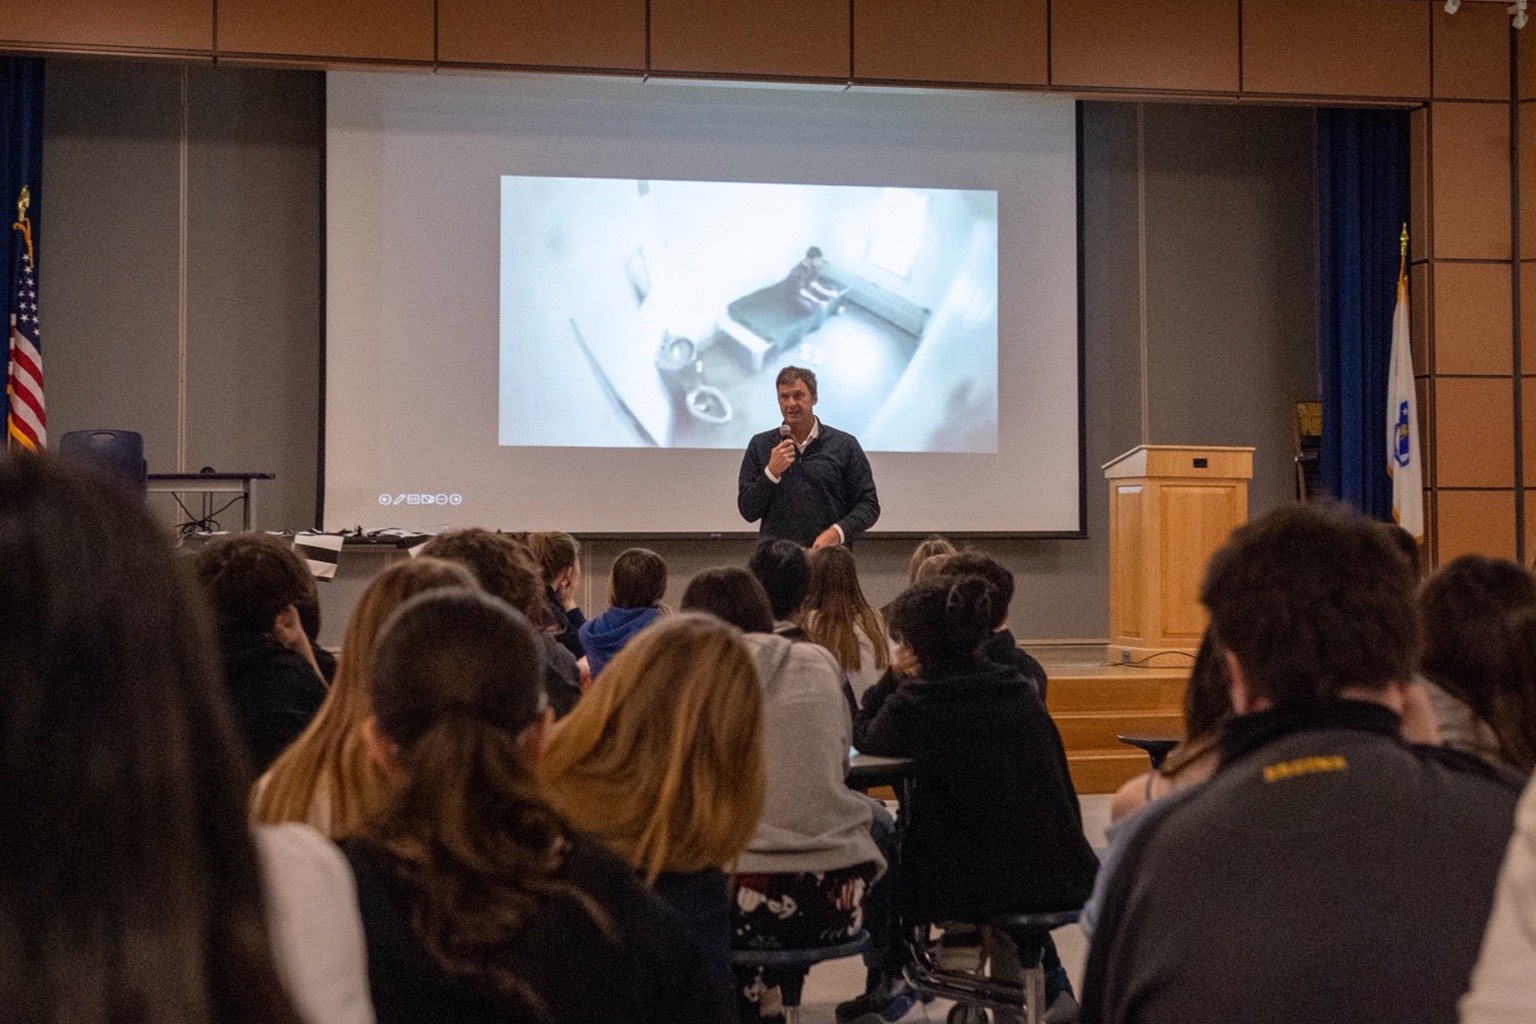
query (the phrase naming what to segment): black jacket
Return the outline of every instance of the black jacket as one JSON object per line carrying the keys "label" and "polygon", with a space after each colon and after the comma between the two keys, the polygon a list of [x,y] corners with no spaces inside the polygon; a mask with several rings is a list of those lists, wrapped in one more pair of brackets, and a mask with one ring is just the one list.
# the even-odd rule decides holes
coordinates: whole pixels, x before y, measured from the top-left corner
{"label": "black jacket", "polygon": [[546,588],[545,602],[548,616],[556,629],[554,635],[558,642],[576,658],[582,657],[585,653],[578,635],[579,627],[587,620],[579,607],[567,611],[551,589]]}
{"label": "black jacket", "polygon": [[765,474],[772,449],[782,440],[777,428],[757,434],[751,440],[744,455],[739,476],[738,509],[747,522],[761,520],[760,533],[809,546],[822,531],[837,523],[849,542],[876,522],[881,511],[870,464],[856,437],[822,423],[817,438],[808,445],[775,485]]}
{"label": "black jacket", "polygon": [[984,658],[997,664],[1015,668],[1029,681],[1043,702],[1047,695],[1047,674],[1040,662],[1020,647],[1011,631],[1005,628],[992,634],[982,646],[981,653]]}
{"label": "black jacket", "polygon": [[1081,815],[1059,734],[1034,689],[1016,670],[977,658],[927,667],[923,678],[896,684],[886,679],[868,690],[854,728],[855,747],[866,754],[915,757],[914,807],[903,849],[903,899],[913,919],[979,921],[1000,913],[1080,908],[1091,891],[1098,862],[1083,834]]}
{"label": "black jacket", "polygon": [[1259,712],[1232,720],[1222,735],[1222,767],[1205,785],[1149,809],[1108,884],[1084,980],[1082,1021],[1276,1024],[1325,1020],[1395,1024],[1452,1024],[1482,940],[1496,878],[1513,825],[1517,788],[1466,754],[1403,744],[1398,717],[1379,703],[1341,701],[1318,709]]}
{"label": "black jacket", "polygon": [[237,728],[247,750],[254,773],[260,775],[301,734],[318,711],[326,696],[325,686],[315,669],[300,655],[286,647],[270,635],[235,631],[220,637],[226,688],[234,708]]}
{"label": "black jacket", "polygon": [[412,911],[406,889],[395,879],[392,857],[354,839],[341,844],[353,868],[365,937],[371,993],[379,1024],[519,1024],[543,1021],[597,1024],[671,1024],[682,1021],[724,1024],[733,1016],[728,996],[719,989],[720,979],[676,915],[643,887],[630,868],[590,839],[576,839],[555,878],[587,895],[606,914],[614,932],[606,935],[580,903],[571,896],[548,892],[501,956],[502,962],[530,986],[548,1009],[543,1018],[506,1003],[445,971],[431,958],[412,924]]}

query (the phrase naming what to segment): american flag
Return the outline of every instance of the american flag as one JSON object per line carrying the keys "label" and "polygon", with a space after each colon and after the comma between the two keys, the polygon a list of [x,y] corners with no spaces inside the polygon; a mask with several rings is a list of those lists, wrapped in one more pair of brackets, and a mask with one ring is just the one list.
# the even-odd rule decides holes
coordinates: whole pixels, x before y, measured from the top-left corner
{"label": "american flag", "polygon": [[39,343],[37,292],[29,223],[20,220],[16,226],[26,234],[20,272],[17,278],[13,307],[10,319],[7,388],[9,395],[7,426],[8,444],[36,451],[46,446],[46,425],[41,352]]}

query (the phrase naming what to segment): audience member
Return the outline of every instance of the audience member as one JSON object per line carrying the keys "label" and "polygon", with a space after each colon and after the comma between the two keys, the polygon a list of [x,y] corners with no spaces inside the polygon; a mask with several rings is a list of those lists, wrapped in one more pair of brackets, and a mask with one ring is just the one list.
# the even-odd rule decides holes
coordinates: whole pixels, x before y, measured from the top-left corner
{"label": "audience member", "polygon": [[748,570],[762,585],[768,597],[775,624],[775,632],[792,640],[804,640],[809,638],[800,621],[810,584],[810,565],[805,549],[791,541],[780,539],[764,539],[756,548],[748,563]]}
{"label": "audience member", "polygon": [[[1091,891],[1097,862],[1083,833],[1081,814],[1059,735],[1035,689],[1015,665],[992,663],[981,654],[996,621],[992,588],[981,576],[940,577],[914,585],[894,601],[891,626],[918,666],[916,678],[883,681],[866,694],[854,729],[857,748],[867,753],[912,757],[917,761],[912,822],[904,842],[902,897],[910,922],[984,922],[995,914],[1080,908]],[[1069,1016],[1074,1005],[1071,986],[1047,934],[1044,941],[1048,1013],[1054,1018]],[[1021,976],[1017,952],[1004,935],[987,934],[995,975],[1016,982]]]}
{"label": "audience member", "polygon": [[953,543],[940,535],[930,535],[917,545],[909,559],[908,566],[908,586],[919,582],[918,570],[932,556],[957,554],[957,550]]}
{"label": "audience member", "polygon": [[859,584],[854,556],[846,547],[834,546],[815,550],[809,553],[810,581],[805,603],[804,628],[808,638],[829,650],[845,672],[856,703],[890,665],[890,646],[881,618],[865,597]]}
{"label": "audience member", "polygon": [[524,615],[537,630],[542,654],[545,692],[557,718],[567,714],[582,696],[581,675],[575,658],[550,635],[540,628],[545,622],[544,588],[538,564],[527,544],[513,536],[475,527],[439,533],[424,545],[418,554],[459,563],[469,569],[485,592],[504,601]]}
{"label": "audience member", "polygon": [[1221,731],[1219,771],[1205,784],[1149,808],[1109,883],[1086,969],[1084,1021],[1279,1022],[1323,1020],[1451,1022],[1476,956],[1514,808],[1516,792],[1479,760],[1442,748],[1406,744],[1400,715],[1410,707],[1418,628],[1413,567],[1388,528],[1341,507],[1312,505],[1285,507],[1237,529],[1211,560],[1200,592],[1228,679],[1234,716]]}
{"label": "audience member", "polygon": [[1160,767],[1126,782],[1114,795],[1111,807],[1111,822],[1118,822],[1163,797],[1206,781],[1216,770],[1220,729],[1231,715],[1229,686],[1221,658],[1216,654],[1212,634],[1207,630],[1199,645],[1185,690],[1183,709],[1184,739],[1168,755]]}
{"label": "audience member", "polygon": [[678,917],[647,892],[628,865],[568,825],[545,801],[532,775],[551,720],[542,690],[541,647],[526,618],[493,596],[459,590],[437,590],[407,600],[386,624],[377,644],[371,688],[373,716],[363,730],[371,752],[390,780],[391,796],[360,836],[342,843],[356,872],[375,1005],[383,1024],[426,1021],[481,1022],[541,1021],[628,1022],[725,1021],[701,952]]}
{"label": "audience member", "polygon": [[1033,686],[1043,702],[1047,700],[1047,675],[1039,661],[1020,647],[1009,627],[1009,608],[1016,588],[1013,574],[996,559],[981,552],[967,551],[952,555],[940,564],[939,574],[952,577],[979,576],[990,585],[994,618],[991,634],[983,645],[981,653],[989,661],[1016,668]]}
{"label": "audience member", "polygon": [[619,555],[611,569],[608,610],[579,627],[580,641],[585,651],[591,676],[595,680],[606,664],[634,636],[662,614],[660,606],[667,584],[667,566],[655,552],[642,548],[629,548]]}
{"label": "audience member", "polygon": [[579,542],[569,534],[561,532],[535,532],[528,535],[528,543],[540,567],[545,587],[546,612],[556,639],[577,659],[585,654],[579,636],[579,628],[586,620],[575,597],[581,581]]}
{"label": "audience member", "polygon": [[[766,795],[761,819],[738,863],[734,880],[734,945],[749,948],[787,948],[824,945],[848,938],[863,928],[865,893],[886,865],[871,835],[872,803],[846,786],[851,727],[837,664],[823,647],[766,632],[774,623],[762,586],[750,573],[726,566],[699,573],[683,594],[682,609],[708,612],[743,630],[762,689]],[[744,1019],[778,1018],[786,996],[794,1003],[802,976],[785,972],[741,971],[736,980]]]}
{"label": "audience member", "polygon": [[755,831],[764,801],[762,696],[753,662],[737,631],[709,615],[685,614],[662,621],[639,634],[608,665],[601,686],[560,725],[541,760],[540,775],[552,804],[573,826],[599,839],[636,869],[651,888],[682,917],[710,958],[726,1010],[734,1013],[730,962],[731,908],[725,868],[733,864]]}
{"label": "audience member", "polygon": [[396,562],[378,574],[366,588],[349,620],[336,680],[311,724],[258,781],[252,800],[252,819],[264,823],[305,822],[334,839],[353,833],[378,809],[384,794],[384,777],[368,754],[361,727],[372,712],[367,694],[378,633],[396,607],[415,594],[444,587],[479,588],[473,575],[461,565],[428,556]]}
{"label": "audience member", "polygon": [[264,534],[241,534],[214,541],[195,555],[194,570],[213,608],[223,662],[223,676],[249,760],[257,773],[263,772],[309,724],[325,698],[326,689],[299,616],[298,606],[314,598],[314,582],[309,570],[288,543]]}
{"label": "audience member", "polygon": [[337,667],[337,658],[318,641],[322,623],[318,594],[314,589],[314,581],[310,578],[311,596],[296,606],[302,628],[308,641],[317,668],[327,686],[333,683]]}
{"label": "audience member", "polygon": [[1515,562],[1467,554],[1442,567],[1420,587],[1419,605],[1424,620],[1425,642],[1419,669],[1445,744],[1528,778],[1536,766],[1536,664],[1529,659],[1536,651],[1536,636],[1526,639],[1536,613],[1536,577]]}
{"label": "audience member", "polygon": [[1536,1018],[1536,987],[1531,983],[1536,974],[1536,779],[1527,786],[1517,808],[1515,832],[1508,847],[1495,891],[1493,905],[1469,992],[1460,1000],[1461,1024],[1527,1024]]}
{"label": "audience member", "polygon": [[349,871],[339,853],[311,830],[297,826],[249,831],[244,810],[250,781],[228,706],[218,686],[218,652],[203,597],[142,505],[114,483],[45,457],[0,457],[0,567],[0,809],[7,830],[0,851],[0,1001],[5,1019],[29,1022],[112,1021],[367,1024],[374,1019],[367,997],[362,939]]}

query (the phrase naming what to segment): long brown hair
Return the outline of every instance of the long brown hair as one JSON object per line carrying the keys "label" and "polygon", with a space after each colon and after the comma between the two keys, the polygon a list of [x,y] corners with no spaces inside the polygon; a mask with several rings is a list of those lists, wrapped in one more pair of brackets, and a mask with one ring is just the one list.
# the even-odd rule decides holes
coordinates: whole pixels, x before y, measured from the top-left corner
{"label": "long brown hair", "polygon": [[437,968],[497,1000],[547,1019],[549,1010],[530,982],[511,970],[506,952],[535,912],[554,898],[579,904],[611,941],[613,924],[590,896],[557,877],[572,839],[568,827],[540,794],[519,736],[545,712],[540,644],[526,618],[496,597],[450,588],[421,594],[404,603],[386,625],[377,644],[370,690],[377,730],[396,747],[399,772],[393,793],[362,833],[361,844],[384,855],[387,870],[409,896],[414,929]]}
{"label": "long brown hair", "polygon": [[860,629],[873,649],[874,668],[883,670],[890,665],[889,644],[881,618],[865,597],[859,584],[854,557],[845,547],[833,546],[813,550],[809,556],[811,573],[805,608],[804,626],[811,640],[827,648],[846,671],[855,672],[864,668],[859,635]]}
{"label": "long brown hair", "polygon": [[299,1024],[276,973],[263,914],[258,862],[245,814],[248,769],[223,697],[211,620],[200,591],[138,499],[106,480],[46,458],[19,454],[0,458],[0,766],[0,818],[7,833],[0,852],[0,1001],[6,1020],[44,1024],[66,1021],[152,1021],[158,1024]]}
{"label": "long brown hair", "polygon": [[690,872],[728,865],[741,853],[754,832],[765,798],[761,688],[750,656],[737,630],[709,615],[686,613],[661,621],[638,634],[604,669],[602,681],[563,721],[540,762],[540,774],[552,803],[575,827],[596,835],[652,882],[662,872]]}
{"label": "long brown hair", "polygon": [[382,803],[386,787],[380,770],[369,758],[361,732],[363,722],[373,713],[367,690],[377,637],[385,621],[405,600],[419,593],[445,587],[478,588],[473,574],[459,564],[425,556],[396,563],[382,571],[366,588],[349,621],[335,679],[320,710],[300,737],[277,759],[258,785],[252,803],[252,819],[262,823],[306,822],[337,838],[354,832]]}
{"label": "long brown hair", "polygon": [[555,578],[564,570],[576,565],[580,550],[579,542],[569,534],[556,531],[543,531],[527,533],[526,541],[540,567],[543,580],[546,586],[552,585]]}

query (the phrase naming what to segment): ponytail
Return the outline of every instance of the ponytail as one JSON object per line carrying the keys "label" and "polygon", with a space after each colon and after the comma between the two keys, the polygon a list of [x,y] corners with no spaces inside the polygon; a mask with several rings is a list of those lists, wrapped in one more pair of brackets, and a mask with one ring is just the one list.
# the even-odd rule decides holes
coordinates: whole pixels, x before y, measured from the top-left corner
{"label": "ponytail", "polygon": [[934,578],[915,585],[897,598],[892,607],[892,629],[923,663],[974,656],[991,631],[993,600],[993,588],[982,578],[975,576]]}

